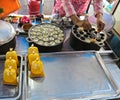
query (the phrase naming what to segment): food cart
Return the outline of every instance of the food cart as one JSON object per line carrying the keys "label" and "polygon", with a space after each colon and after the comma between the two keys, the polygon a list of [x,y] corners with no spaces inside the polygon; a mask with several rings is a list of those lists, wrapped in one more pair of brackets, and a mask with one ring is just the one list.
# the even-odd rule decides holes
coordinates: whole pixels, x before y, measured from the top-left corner
{"label": "food cart", "polygon": [[[2,81],[3,75],[3,69],[5,57],[5,53],[0,55],[0,89],[0,100],[82,100],[99,99],[103,100],[108,99],[115,99],[120,98],[120,78],[119,59],[115,53],[112,50],[109,45],[106,44],[98,50],[91,49],[87,48],[87,50],[75,50],[75,48],[72,48],[70,44],[70,39],[72,32],[72,27],[67,27],[63,29],[60,28],[64,34],[64,40],[58,45],[56,45],[53,47],[46,44],[47,45],[41,46],[44,48],[48,47],[47,48],[48,51],[44,51],[38,53],[40,53],[40,58],[43,62],[44,66],[45,77],[33,78],[30,77],[30,72],[28,69],[28,49],[31,45],[32,44],[38,44],[36,45],[39,49],[39,51],[42,49],[36,41],[30,40],[30,34],[35,32],[39,33],[37,29],[37,32],[35,29],[38,25],[39,27],[40,29],[42,25],[48,25],[45,27],[48,27],[52,29],[54,27],[49,27],[49,25],[53,25],[54,26],[52,23],[44,23],[37,25],[31,27],[27,32],[23,30],[15,23],[9,24],[5,22],[6,29],[7,27],[8,29],[7,33],[12,33],[11,37],[8,37],[10,41],[4,42],[4,44],[9,44],[11,40],[15,39],[16,41],[11,43],[15,43],[15,50],[18,54],[20,63],[19,72],[18,78],[19,82],[17,86],[11,86],[3,85]],[[90,16],[89,20],[94,23],[93,19],[95,18],[91,17]],[[105,28],[107,29],[106,30],[112,27],[110,26]],[[107,14],[104,14],[105,18],[106,18]],[[112,23],[112,25],[114,25],[114,21],[110,23]],[[58,28],[56,24],[54,28]],[[109,19],[113,18],[112,21],[115,18],[111,17]],[[1,19],[1,24],[2,22],[4,23]],[[47,30],[51,32],[52,34],[51,30]],[[43,39],[47,36],[45,35],[46,36],[41,39]],[[55,34],[55,39],[57,38]],[[15,32],[17,34],[13,34]],[[38,38],[38,36],[34,38]],[[39,38],[37,41],[41,38],[39,37]],[[0,41],[1,45],[4,45],[1,43]],[[10,47],[6,47],[4,48],[8,48]],[[59,49],[55,48],[59,47]],[[59,32],[58,29],[57,32]],[[84,43],[83,46],[85,46]],[[10,26],[12,25],[13,27]],[[12,32],[11,31],[12,28]]]}

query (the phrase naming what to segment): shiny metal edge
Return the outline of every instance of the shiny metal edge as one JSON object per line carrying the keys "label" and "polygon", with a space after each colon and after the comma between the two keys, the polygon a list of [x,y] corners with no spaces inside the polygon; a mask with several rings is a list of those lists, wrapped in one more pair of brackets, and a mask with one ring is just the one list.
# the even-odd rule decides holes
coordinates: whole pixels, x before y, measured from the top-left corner
{"label": "shiny metal edge", "polygon": [[99,53],[99,52],[96,51],[96,57],[98,61],[103,69],[109,80],[114,89],[116,93],[117,94],[113,96],[118,96],[120,93],[120,91],[118,87],[114,81],[114,80],[108,69],[106,67],[103,60],[102,59],[102,58]]}
{"label": "shiny metal edge", "polygon": [[71,51],[67,51],[57,52],[45,53],[40,53],[41,56],[48,56],[55,55],[68,54],[79,54],[77,53],[84,54],[91,53],[95,53],[97,51],[91,50],[87,51],[73,51],[75,52]]}
{"label": "shiny metal edge", "polygon": [[120,61],[120,58],[112,51],[114,50],[108,50],[106,51],[96,51],[100,54],[101,58],[103,56],[107,56],[111,54],[113,54],[114,58],[111,60],[104,60],[105,63],[112,63],[116,62],[116,63]]}
{"label": "shiny metal edge", "polygon": [[28,100],[28,81],[27,76],[28,78],[27,72],[28,68],[27,70],[27,56],[24,56],[24,61],[25,59],[24,64],[24,71],[23,84],[23,94],[24,94],[22,98],[22,100]]}

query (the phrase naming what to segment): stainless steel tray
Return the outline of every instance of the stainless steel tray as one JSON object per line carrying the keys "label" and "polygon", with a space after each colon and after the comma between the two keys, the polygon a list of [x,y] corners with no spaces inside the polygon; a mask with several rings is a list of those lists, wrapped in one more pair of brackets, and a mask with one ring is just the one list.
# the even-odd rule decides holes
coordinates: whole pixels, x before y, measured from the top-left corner
{"label": "stainless steel tray", "polygon": [[[101,57],[98,52],[92,51],[88,51],[84,52],[80,51],[81,52],[69,52],[51,53],[47,53],[41,54],[41,60],[42,60],[44,64],[45,74],[45,78],[30,78],[29,76],[29,72],[27,71],[27,67],[25,67],[26,72],[25,76],[27,80],[23,80],[27,83],[26,86],[24,86],[26,89],[26,99],[31,100],[40,100],[63,99],[67,100],[78,99],[92,99],[105,98],[113,96],[117,96],[119,93],[118,87],[117,86],[111,76],[111,75],[104,64]],[[27,56],[26,59],[27,61]]]}
{"label": "stainless steel tray", "polygon": [[20,64],[20,67],[18,69],[19,73],[17,79],[18,77],[18,85],[16,86],[4,85],[3,82],[3,75],[4,65],[5,59],[5,55],[0,55],[0,100],[18,100],[19,99],[21,95],[21,91],[22,87],[21,88],[22,84],[22,65],[23,57],[22,56],[18,56]]}

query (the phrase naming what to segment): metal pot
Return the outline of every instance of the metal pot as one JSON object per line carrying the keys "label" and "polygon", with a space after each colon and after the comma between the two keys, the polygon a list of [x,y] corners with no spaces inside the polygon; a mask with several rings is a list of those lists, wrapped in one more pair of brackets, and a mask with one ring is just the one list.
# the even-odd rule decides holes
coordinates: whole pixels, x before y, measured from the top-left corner
{"label": "metal pot", "polygon": [[33,44],[38,47],[40,53],[41,52],[56,52],[61,51],[63,43],[65,36],[63,31],[61,30],[63,29],[61,29],[55,25],[51,24],[43,23],[45,24],[42,24],[34,26],[31,27],[28,33],[28,37],[27,40],[31,46],[31,44]]}
{"label": "metal pot", "polygon": [[70,44],[73,49],[78,50],[98,50],[102,47],[104,46],[104,42],[106,41],[107,37],[106,33],[104,31],[98,32],[100,33],[96,32],[96,27],[94,26],[93,25],[91,30],[85,30],[81,29],[81,31],[78,26],[74,25],[73,24],[72,30],[70,36]]}
{"label": "metal pot", "polygon": [[0,20],[0,54],[4,54],[8,51],[9,51],[10,48],[13,48],[14,49],[16,45],[16,41],[15,37],[16,33],[13,27],[10,23]]}

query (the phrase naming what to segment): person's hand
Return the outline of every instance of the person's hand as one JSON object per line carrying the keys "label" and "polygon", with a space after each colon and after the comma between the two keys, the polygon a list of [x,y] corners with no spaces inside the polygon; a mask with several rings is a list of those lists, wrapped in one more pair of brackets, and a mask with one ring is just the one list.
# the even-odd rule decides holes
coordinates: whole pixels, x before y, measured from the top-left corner
{"label": "person's hand", "polygon": [[74,15],[70,16],[70,17],[74,25],[76,25],[80,27],[84,27],[83,28],[88,30],[91,29],[91,25],[88,20],[89,19],[81,20],[75,15]]}
{"label": "person's hand", "polygon": [[80,20],[74,24],[80,27],[84,27],[82,28],[89,30],[91,29],[91,25],[87,19],[85,20]]}
{"label": "person's hand", "polygon": [[99,14],[95,17],[97,17],[97,23],[96,21],[97,25],[98,31],[102,31],[104,29],[105,25],[105,24],[102,18],[102,14]]}
{"label": "person's hand", "polygon": [[99,31],[102,31],[104,29],[105,25],[104,21],[101,19],[97,19],[97,27]]}

